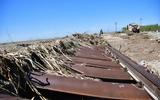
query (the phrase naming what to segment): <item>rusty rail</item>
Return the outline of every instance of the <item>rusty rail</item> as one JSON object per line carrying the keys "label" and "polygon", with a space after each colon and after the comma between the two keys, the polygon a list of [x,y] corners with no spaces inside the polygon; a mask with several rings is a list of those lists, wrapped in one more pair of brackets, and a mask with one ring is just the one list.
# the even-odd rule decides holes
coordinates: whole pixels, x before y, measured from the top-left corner
{"label": "rusty rail", "polygon": [[119,59],[123,66],[124,65],[126,67],[133,76],[134,77],[138,80],[136,81],[143,82],[141,83],[145,86],[144,87],[150,94],[153,98],[159,100],[160,98],[160,79],[158,78],[159,77],[147,71],[144,67],[139,65],[135,62],[126,56],[121,53],[117,50],[109,46],[107,47],[109,51]]}
{"label": "rusty rail", "polygon": [[46,78],[48,78],[50,85],[43,87],[45,86],[36,86],[41,89],[53,91],[58,92],[64,92],[66,93],[79,95],[83,96],[87,96],[100,98],[111,99],[126,99],[147,100],[150,98],[145,91],[141,89],[135,88],[135,86],[131,84],[124,84],[120,83],[116,84],[117,83],[103,82],[99,82],[91,80],[83,80],[70,77],[57,76],[51,75],[44,75],[43,77],[37,76],[34,77],[44,82],[46,81]]}
{"label": "rusty rail", "polygon": [[[75,70],[84,77],[89,77],[98,79],[98,81],[85,79],[79,79],[72,77],[67,77],[51,75],[37,76],[32,76],[43,82],[46,82],[46,77],[51,85],[45,86],[36,85],[39,90],[43,91],[42,94],[44,93],[44,94],[48,93],[52,97],[51,95],[56,93],[57,94],[61,93],[60,94],[64,96],[64,94],[65,94],[69,95],[70,99],[73,97],[81,97],[79,98],[86,100],[90,100],[87,97],[98,100],[105,99],[126,99],[147,100],[154,99],[149,94],[145,89],[144,91],[145,87],[139,87],[137,83],[138,81],[134,79],[134,76],[129,74],[127,70],[121,65],[121,63],[125,64],[128,66],[132,67],[133,65],[135,66],[130,59],[128,60],[124,57],[117,51],[111,47],[107,48],[120,60],[120,64],[118,64],[114,62],[112,57],[106,54],[105,53],[105,48],[103,47],[94,46],[94,47],[87,48],[89,47],[80,47],[77,51],[75,55],[75,57],[71,57],[72,61],[73,62],[65,60],[67,64],[72,65],[67,67],[69,67],[74,70]],[[149,83],[149,85],[157,91],[153,93],[159,93],[157,92],[158,90],[156,84]],[[132,73],[137,74],[139,77],[140,71],[133,71]],[[126,68],[129,70],[135,70],[135,68],[130,69]],[[141,77],[138,79],[141,80]],[[158,83],[157,83],[158,86],[160,84]],[[144,76],[142,77],[146,79]],[[136,69],[139,70],[141,69]],[[76,99],[78,98],[73,98]]]}
{"label": "rusty rail", "polygon": [[124,84],[126,82],[124,81],[129,82],[134,82],[131,76],[126,72],[123,71],[125,70],[118,68],[110,68],[106,69],[91,67],[86,67],[85,65],[81,64],[78,64],[74,65],[71,67],[79,71],[83,72],[82,74],[86,76],[97,78],[99,78],[105,80],[113,80],[113,78],[115,82],[115,80],[119,81],[123,81]]}

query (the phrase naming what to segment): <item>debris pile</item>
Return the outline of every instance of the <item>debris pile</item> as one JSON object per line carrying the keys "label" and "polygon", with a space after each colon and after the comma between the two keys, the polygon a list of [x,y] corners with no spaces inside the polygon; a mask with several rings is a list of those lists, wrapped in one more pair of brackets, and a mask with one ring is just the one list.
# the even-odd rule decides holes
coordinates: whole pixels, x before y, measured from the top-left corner
{"label": "debris pile", "polygon": [[1,51],[0,56],[0,87],[1,93],[6,94],[15,95],[13,96],[18,96],[31,99],[39,98],[40,99],[45,99],[38,91],[36,87],[33,83],[35,83],[43,85],[50,84],[48,83],[44,83],[40,82],[32,77],[32,74],[35,74],[36,72],[41,73],[47,73],[65,76],[70,77],[81,77],[73,70],[66,66],[70,66],[65,63],[64,59],[71,60],[69,56],[73,56],[75,52],[75,48],[76,48],[80,46],[103,45],[107,45],[107,41],[98,36],[94,35],[82,34],[73,34],[72,36],[61,39],[56,39],[58,40],[44,42],[40,41],[35,43],[29,44],[17,44],[18,49],[15,51],[9,50],[5,50]]}

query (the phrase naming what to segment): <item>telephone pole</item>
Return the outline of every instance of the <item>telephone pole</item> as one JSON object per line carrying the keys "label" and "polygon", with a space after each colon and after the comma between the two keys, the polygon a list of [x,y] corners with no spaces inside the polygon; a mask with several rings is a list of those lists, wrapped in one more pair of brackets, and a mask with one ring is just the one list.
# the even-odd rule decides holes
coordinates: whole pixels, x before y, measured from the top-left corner
{"label": "telephone pole", "polygon": [[8,27],[6,31],[8,32],[6,32],[8,36],[9,40],[9,42],[13,42],[11,35],[8,31]]}

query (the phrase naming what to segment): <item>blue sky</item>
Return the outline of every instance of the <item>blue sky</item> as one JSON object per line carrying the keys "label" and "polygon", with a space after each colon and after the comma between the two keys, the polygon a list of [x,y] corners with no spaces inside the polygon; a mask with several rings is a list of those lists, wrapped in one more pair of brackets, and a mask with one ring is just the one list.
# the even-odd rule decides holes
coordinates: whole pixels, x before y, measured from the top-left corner
{"label": "blue sky", "polygon": [[117,22],[119,31],[123,26],[133,22],[138,23],[140,22],[140,18],[142,18],[142,24],[156,24],[156,23],[160,24],[160,0],[0,0],[0,42],[6,42],[26,40],[60,37],[76,32],[98,32],[101,28],[105,31],[114,31],[114,23]]}

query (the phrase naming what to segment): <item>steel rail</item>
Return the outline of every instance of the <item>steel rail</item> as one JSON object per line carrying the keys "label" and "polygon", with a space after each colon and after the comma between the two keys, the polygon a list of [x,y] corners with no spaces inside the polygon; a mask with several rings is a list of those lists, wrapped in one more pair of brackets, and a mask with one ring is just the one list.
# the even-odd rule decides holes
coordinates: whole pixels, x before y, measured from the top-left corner
{"label": "steel rail", "polygon": [[[35,76],[37,79],[45,83],[45,82],[47,78],[50,85],[46,86],[38,86],[36,85],[40,90],[44,90],[46,95],[48,92],[48,94],[53,95],[54,93],[61,92],[61,93],[73,95],[73,96],[78,95],[81,97],[92,97],[96,98],[113,99],[134,99],[145,100],[147,99],[152,100],[151,96],[147,93],[146,87],[142,88],[137,86],[137,81],[138,80],[134,79],[133,75],[128,74],[126,68],[121,68],[123,67],[120,62],[120,64],[115,63],[113,58],[108,54],[107,55],[103,54],[105,52],[105,48],[92,47],[92,48],[87,47],[83,48],[82,46],[82,48],[78,50],[75,54],[76,56],[71,57],[72,61],[65,61],[65,63],[69,64],[70,68],[75,70],[81,74],[81,75],[98,79],[98,81],[89,80],[85,79],[79,79],[75,78],[50,75],[39,76]],[[100,58],[103,58],[106,57],[106,60],[102,59]],[[107,60],[108,59],[113,59],[111,60]],[[64,99],[59,99],[62,100]]]}
{"label": "steel rail", "polygon": [[33,76],[33,77],[38,79],[42,81],[43,82],[45,82],[47,77],[50,84],[51,85],[45,86],[38,86],[37,84],[37,88],[42,90],[42,89],[47,91],[60,92],[67,93],[75,95],[86,96],[99,98],[110,99],[118,99],[125,100],[123,99],[138,100],[150,100],[150,98],[148,94],[147,96],[147,92],[142,89],[138,88],[135,88],[135,86],[131,84],[125,84],[119,83],[117,84],[109,82],[104,82],[98,81],[77,79],[72,77],[68,77],[58,76],[46,74],[42,76]]}
{"label": "steel rail", "polygon": [[123,82],[128,81],[134,82],[133,81],[133,80],[131,76],[126,72],[122,71],[124,70],[119,68],[115,69],[110,68],[112,69],[106,69],[91,67],[86,67],[85,65],[77,64],[75,65],[74,65],[71,67],[79,71],[83,72],[83,75],[96,78],[105,79],[115,80],[119,81],[117,80],[122,80]]}
{"label": "steel rail", "polygon": [[108,50],[112,53],[112,55],[116,56],[119,60],[127,69],[132,76],[132,77],[137,79],[145,86],[143,86],[150,95],[155,99],[160,100],[160,78],[159,80],[158,76],[154,75],[155,74],[150,73],[142,66],[141,66],[134,61],[132,60],[128,57],[122,54],[122,53],[110,46],[107,46]]}

